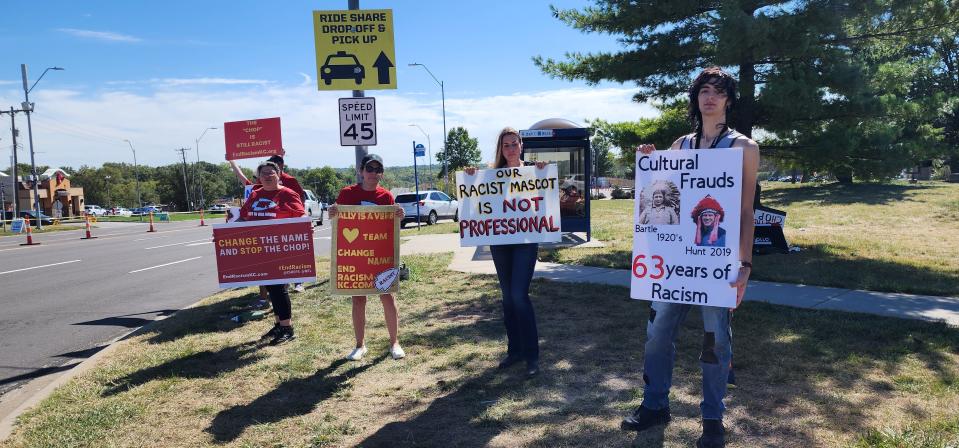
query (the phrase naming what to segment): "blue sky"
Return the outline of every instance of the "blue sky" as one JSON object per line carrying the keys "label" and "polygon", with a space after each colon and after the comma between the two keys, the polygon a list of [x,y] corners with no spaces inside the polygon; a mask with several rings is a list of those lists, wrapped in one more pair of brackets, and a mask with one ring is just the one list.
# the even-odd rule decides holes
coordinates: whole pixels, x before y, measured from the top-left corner
{"label": "blue sky", "polygon": [[[123,139],[133,140],[140,162],[155,165],[175,162],[173,147],[192,146],[205,127],[222,127],[222,122],[280,115],[284,124],[284,140],[292,166],[349,166],[353,147],[339,147],[336,98],[350,96],[350,92],[317,92],[315,85],[316,72],[311,10],[346,9],[347,0],[266,2],[236,1],[185,2],[53,1],[41,3],[16,0],[5,3],[0,23],[0,108],[21,103],[19,63],[29,64],[31,84],[46,66],[62,66],[66,71],[48,73],[31,94],[37,110],[33,118],[38,163],[61,166],[98,165],[106,161],[127,161],[129,149]],[[521,2],[360,1],[361,9],[393,9],[398,90],[366,91],[377,99],[379,145],[370,150],[404,160],[410,139],[424,139],[412,122],[427,130],[438,149],[443,135],[439,88],[423,68],[406,66],[411,62],[425,63],[446,85],[447,127],[464,126],[479,140],[485,159],[492,159],[492,140],[499,128],[509,125],[523,129],[539,119],[557,116],[579,122],[586,118],[625,120],[654,114],[648,106],[631,103],[632,86],[615,84],[590,85],[547,78],[531,63],[534,55],[561,58],[565,51],[611,51],[619,47],[613,36],[579,33],[550,16],[549,4],[562,8],[586,6],[586,1]],[[222,161],[223,135],[218,129],[205,135],[200,147],[203,160]],[[0,152],[10,153],[9,131],[0,127]],[[25,131],[26,123],[18,117],[18,126]]]}

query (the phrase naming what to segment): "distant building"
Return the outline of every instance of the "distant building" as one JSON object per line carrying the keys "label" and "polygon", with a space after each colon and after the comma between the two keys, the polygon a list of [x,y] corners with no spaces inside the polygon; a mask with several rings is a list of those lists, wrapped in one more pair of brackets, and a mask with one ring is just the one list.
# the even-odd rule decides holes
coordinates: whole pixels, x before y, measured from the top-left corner
{"label": "distant building", "polygon": [[[84,208],[84,191],[82,187],[71,187],[68,173],[58,168],[52,168],[39,175],[40,182],[38,186],[38,192],[41,210],[45,215],[54,216],[56,208],[54,202],[58,200],[61,204],[61,216],[65,218],[70,217],[80,216]],[[25,181],[20,176],[15,180],[8,175],[2,178],[5,189],[4,197],[6,210],[12,210],[13,192],[18,196],[20,210],[33,209],[33,185],[31,181]]]}

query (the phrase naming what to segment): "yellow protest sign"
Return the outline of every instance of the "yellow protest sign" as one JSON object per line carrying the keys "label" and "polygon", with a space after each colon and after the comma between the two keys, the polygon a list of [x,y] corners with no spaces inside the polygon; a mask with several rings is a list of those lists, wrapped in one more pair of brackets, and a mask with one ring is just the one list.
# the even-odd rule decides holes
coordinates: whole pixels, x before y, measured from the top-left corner
{"label": "yellow protest sign", "polygon": [[382,9],[380,10],[341,10],[313,11],[317,74],[318,90],[360,90],[397,89],[396,76],[392,9]]}

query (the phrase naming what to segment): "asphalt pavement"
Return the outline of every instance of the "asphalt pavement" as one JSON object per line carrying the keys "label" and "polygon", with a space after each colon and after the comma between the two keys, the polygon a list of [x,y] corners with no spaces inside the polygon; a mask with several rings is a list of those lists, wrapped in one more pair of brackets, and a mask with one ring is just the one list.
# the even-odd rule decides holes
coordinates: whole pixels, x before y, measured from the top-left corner
{"label": "asphalt pavement", "polygon": [[[26,240],[24,236],[0,237],[0,301],[3,311],[0,315],[0,397],[27,381],[59,372],[94,354],[107,343],[159,317],[168,315],[218,291],[211,226],[199,227],[197,221],[158,223],[156,233],[147,233],[148,223],[101,223],[92,231],[96,239],[82,240],[83,230],[33,234],[38,246],[19,246]],[[328,222],[314,231],[315,252],[328,257],[330,248],[330,229]]]}

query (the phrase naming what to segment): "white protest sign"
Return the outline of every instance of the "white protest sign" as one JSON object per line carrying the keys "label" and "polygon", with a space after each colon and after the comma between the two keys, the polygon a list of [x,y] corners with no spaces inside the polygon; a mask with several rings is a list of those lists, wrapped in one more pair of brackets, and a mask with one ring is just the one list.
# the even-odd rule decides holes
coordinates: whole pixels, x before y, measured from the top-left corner
{"label": "white protest sign", "polygon": [[738,276],[743,153],[741,148],[727,149],[657,151],[647,156],[637,152],[636,171],[636,198],[634,212],[634,242],[631,275],[631,297],[636,299],[705,306],[736,307],[736,289],[729,286]]}
{"label": "white protest sign", "polygon": [[551,164],[542,169],[531,166],[483,170],[479,170],[471,176],[461,172],[456,173],[457,195],[460,205],[459,211],[461,246],[496,245],[547,242],[556,242],[561,240],[558,174],[556,165]]}
{"label": "white protest sign", "polygon": [[341,146],[373,146],[377,145],[375,98],[371,97],[362,97],[356,98],[339,98],[340,136]]}

